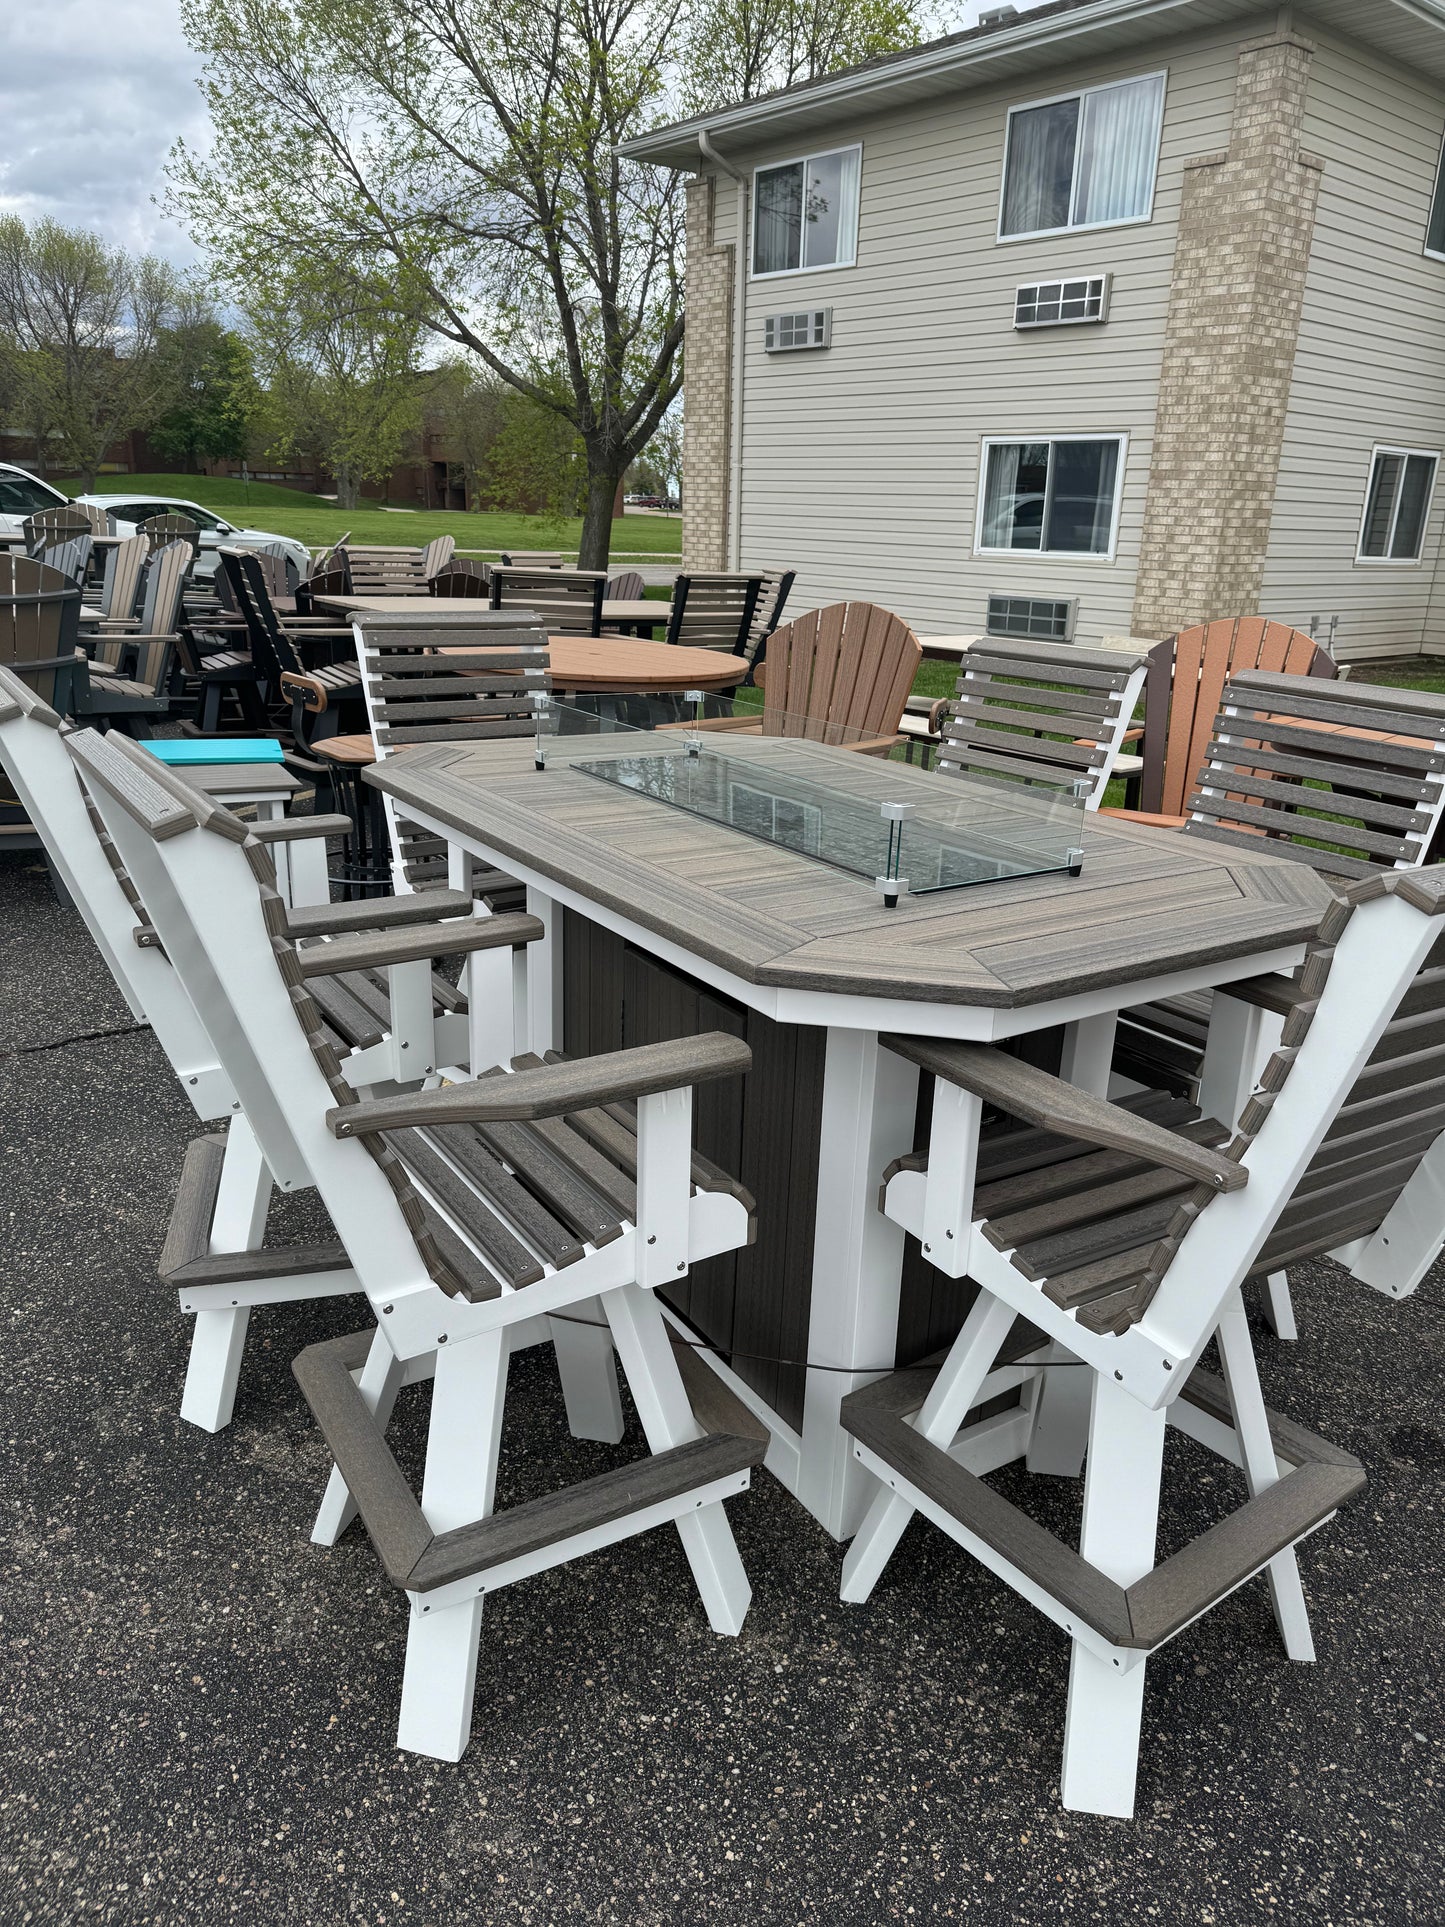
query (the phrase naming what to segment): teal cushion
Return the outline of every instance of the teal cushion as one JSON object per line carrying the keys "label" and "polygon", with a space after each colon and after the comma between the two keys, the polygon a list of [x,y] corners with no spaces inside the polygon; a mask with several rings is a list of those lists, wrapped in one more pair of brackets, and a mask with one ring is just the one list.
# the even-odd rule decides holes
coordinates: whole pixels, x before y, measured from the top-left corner
{"label": "teal cushion", "polygon": [[276,739],[217,738],[144,739],[143,746],[165,764],[175,767],[202,765],[254,764],[280,764],[284,761],[282,747]]}

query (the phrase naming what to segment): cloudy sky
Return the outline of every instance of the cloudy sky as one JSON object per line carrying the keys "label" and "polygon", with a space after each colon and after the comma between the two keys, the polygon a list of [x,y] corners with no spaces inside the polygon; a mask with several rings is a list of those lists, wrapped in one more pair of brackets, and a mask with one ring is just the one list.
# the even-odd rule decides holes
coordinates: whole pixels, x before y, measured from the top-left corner
{"label": "cloudy sky", "polygon": [[34,219],[43,215],[98,231],[112,242],[147,248],[180,262],[193,258],[188,238],[154,203],[164,192],[163,166],[171,144],[179,136],[205,138],[206,117],[194,83],[200,63],[181,37],[174,0],[0,0],[0,209]]}
{"label": "cloudy sky", "polygon": [[[205,143],[206,117],[195,83],[200,63],[180,35],[176,0],[0,0],[0,209],[32,219],[44,216],[97,231],[112,243],[153,250],[180,264],[195,258],[188,236],[155,205],[164,193],[164,163],[177,137]],[[971,25],[987,0],[946,0],[941,10],[952,24]],[[1041,0],[1015,0],[1023,11]]]}

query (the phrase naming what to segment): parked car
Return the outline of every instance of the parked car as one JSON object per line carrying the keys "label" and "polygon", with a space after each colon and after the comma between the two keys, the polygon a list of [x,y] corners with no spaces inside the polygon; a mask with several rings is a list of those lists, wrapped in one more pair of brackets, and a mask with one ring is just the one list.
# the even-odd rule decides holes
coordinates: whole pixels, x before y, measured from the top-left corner
{"label": "parked car", "polygon": [[21,467],[0,462],[0,531],[9,532],[19,531],[28,517],[37,511],[66,505],[69,498]]}
{"label": "parked car", "polygon": [[295,564],[303,578],[310,570],[310,553],[306,546],[295,539],[253,527],[237,527],[213,511],[187,499],[114,493],[81,495],[75,499],[105,509],[113,516],[117,533],[124,536],[135,533],[140,524],[154,516],[178,513],[191,517],[200,527],[200,548],[195,567],[196,576],[203,579],[215,574],[218,548],[229,544],[262,547],[282,554]]}

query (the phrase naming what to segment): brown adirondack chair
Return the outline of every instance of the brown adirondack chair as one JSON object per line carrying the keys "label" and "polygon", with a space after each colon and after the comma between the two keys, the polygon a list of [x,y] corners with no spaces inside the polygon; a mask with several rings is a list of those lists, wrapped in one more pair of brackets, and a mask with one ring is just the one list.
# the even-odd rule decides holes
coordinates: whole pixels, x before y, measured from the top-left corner
{"label": "brown adirondack chair", "polygon": [[909,626],[895,615],[866,603],[847,603],[808,613],[774,632],[756,678],[766,694],[760,725],[735,717],[729,724],[768,735],[797,736],[883,756],[898,742],[899,722],[921,658],[921,645]]}
{"label": "brown adirondack chair", "polygon": [[1229,677],[1248,671],[1332,678],[1338,672],[1329,655],[1304,632],[1262,617],[1222,618],[1183,630],[1152,651],[1144,688],[1144,719],[1141,745],[1143,764],[1140,810],[1110,809],[1103,812],[1165,827],[1182,827],[1206,756],[1222,694]]}

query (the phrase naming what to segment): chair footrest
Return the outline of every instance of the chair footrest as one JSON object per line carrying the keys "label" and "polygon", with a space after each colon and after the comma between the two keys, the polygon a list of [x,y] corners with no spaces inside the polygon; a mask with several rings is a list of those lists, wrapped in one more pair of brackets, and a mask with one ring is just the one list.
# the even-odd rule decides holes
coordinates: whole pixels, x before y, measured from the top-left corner
{"label": "chair footrest", "polygon": [[180,1290],[211,1285],[248,1283],[350,1268],[350,1259],[341,1243],[211,1254],[209,1244],[225,1152],[225,1138],[209,1135],[190,1142],[183,1161],[181,1179],[158,1266],[159,1275],[165,1284]]}
{"label": "chair footrest", "polygon": [[[894,1373],[845,1397],[840,1414],[845,1431],[898,1475],[901,1489],[914,1491],[959,1527],[961,1543],[974,1538],[1059,1606],[1118,1648],[1153,1651],[1323,1521],[1366,1485],[1364,1470],[1350,1455],[1272,1412],[1267,1415],[1276,1455],[1294,1468],[1278,1482],[1205,1531],[1128,1588],[1120,1586],[948,1455],[947,1451],[924,1440],[909,1423],[930,1391],[937,1371],[917,1367]],[[1227,1395],[1221,1382],[1195,1371],[1180,1396],[1232,1425]]]}
{"label": "chair footrest", "polygon": [[351,1334],[307,1348],[294,1362],[293,1371],[349,1489],[390,1580],[411,1592],[427,1592],[477,1575],[652,1508],[760,1464],[766,1448],[766,1434],[721,1383],[694,1407],[705,1436],[452,1531],[433,1535],[378,1424],[350,1374],[364,1358],[369,1334]]}

